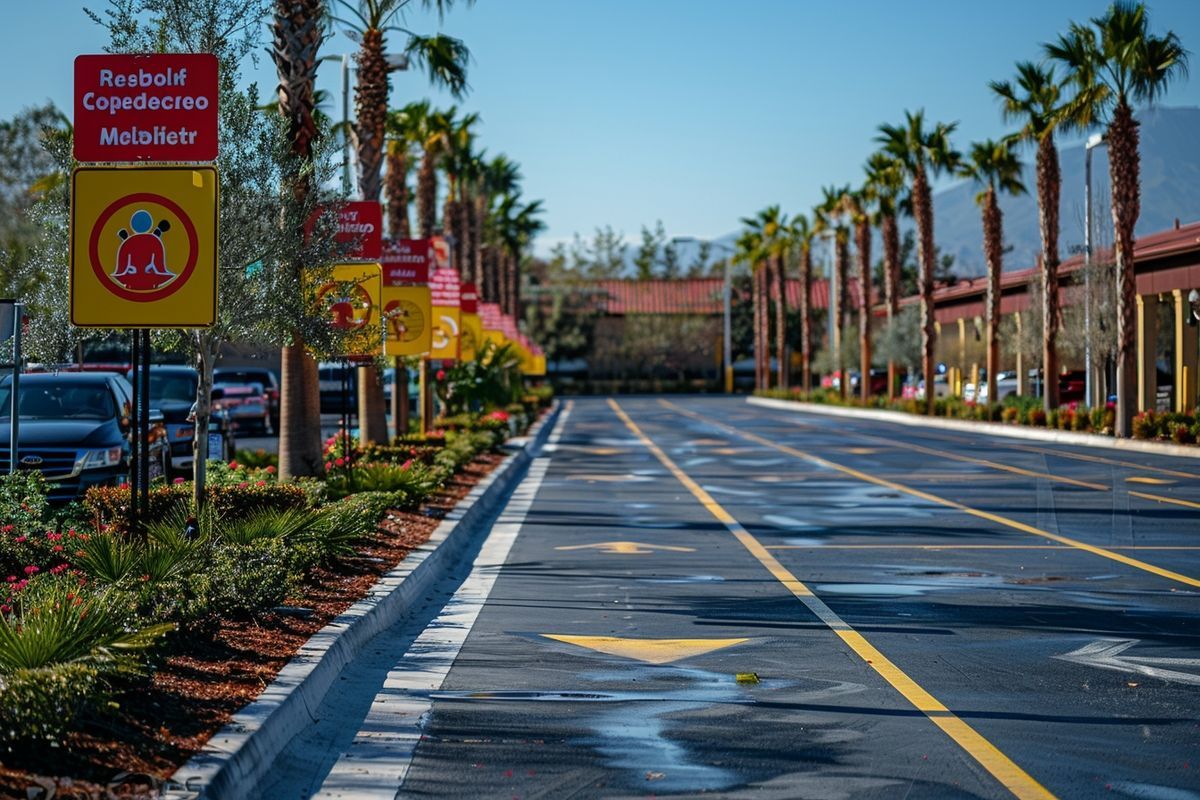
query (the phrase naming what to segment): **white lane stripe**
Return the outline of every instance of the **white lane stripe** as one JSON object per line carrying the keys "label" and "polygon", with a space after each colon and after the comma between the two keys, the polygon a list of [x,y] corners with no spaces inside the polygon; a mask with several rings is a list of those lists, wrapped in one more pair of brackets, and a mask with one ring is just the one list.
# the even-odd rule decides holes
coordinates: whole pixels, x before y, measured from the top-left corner
{"label": "white lane stripe", "polygon": [[[315,797],[348,800],[372,800],[397,797],[421,738],[425,717],[433,710],[428,694],[440,690],[487,600],[544,479],[551,458],[535,456],[526,475],[493,525],[469,574],[436,619],[430,622],[387,676],[349,749],[337,759]],[[573,404],[567,403],[548,441],[554,444],[560,439]]]}

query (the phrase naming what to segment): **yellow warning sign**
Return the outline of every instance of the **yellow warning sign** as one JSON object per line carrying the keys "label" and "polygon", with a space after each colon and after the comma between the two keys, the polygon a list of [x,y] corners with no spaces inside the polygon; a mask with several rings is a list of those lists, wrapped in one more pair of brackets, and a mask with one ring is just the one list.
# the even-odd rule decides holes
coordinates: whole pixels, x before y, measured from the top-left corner
{"label": "yellow warning sign", "polygon": [[415,356],[429,353],[432,347],[432,316],[430,287],[423,285],[382,286],[381,302],[384,328],[384,354],[388,356]]}
{"label": "yellow warning sign", "polygon": [[78,167],[72,175],[70,233],[70,307],[72,324],[82,327],[117,328],[203,328],[215,324],[217,305],[218,175],[212,166],[179,167]]}
{"label": "yellow warning sign", "polygon": [[380,354],[382,346],[382,327],[380,323],[381,269],[379,264],[362,263],[358,264],[340,264],[333,266],[329,281],[317,291],[318,302],[333,328],[345,334],[341,355],[348,356],[374,356]]}

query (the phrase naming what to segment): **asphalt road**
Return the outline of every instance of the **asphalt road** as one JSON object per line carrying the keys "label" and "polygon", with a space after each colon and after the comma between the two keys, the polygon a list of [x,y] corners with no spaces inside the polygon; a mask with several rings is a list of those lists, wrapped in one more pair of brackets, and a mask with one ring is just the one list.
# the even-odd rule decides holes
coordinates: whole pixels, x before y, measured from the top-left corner
{"label": "asphalt road", "polygon": [[372,657],[346,671],[344,691],[335,692],[276,765],[265,797],[540,798],[711,796],[735,798],[1116,797],[1182,800],[1200,795],[1200,461],[929,430],[754,407],[733,398],[576,399],[489,535],[477,560],[408,624],[380,636]]}

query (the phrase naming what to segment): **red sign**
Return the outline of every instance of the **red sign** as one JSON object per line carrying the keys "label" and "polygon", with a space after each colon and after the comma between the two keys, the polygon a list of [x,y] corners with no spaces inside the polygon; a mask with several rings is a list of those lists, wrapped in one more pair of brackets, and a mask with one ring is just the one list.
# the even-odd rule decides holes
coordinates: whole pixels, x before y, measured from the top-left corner
{"label": "red sign", "polygon": [[478,295],[476,287],[473,283],[462,283],[460,295],[462,312],[468,314],[478,314]]}
{"label": "red sign", "polygon": [[434,269],[430,277],[429,283],[431,292],[431,306],[456,308],[461,306],[461,286],[458,271],[448,268]]}
{"label": "red sign", "polygon": [[429,239],[384,240],[381,262],[383,271],[382,278],[384,286],[421,285],[427,284],[429,279],[429,263],[431,256],[431,248]]}
{"label": "red sign", "polygon": [[[368,201],[351,201],[344,204],[339,208],[335,241],[341,244],[349,244],[350,248],[339,256],[340,260],[352,262],[356,261],[379,262],[382,256],[383,242],[382,234],[383,228],[381,203]],[[317,221],[326,210],[322,205],[314,210],[305,227],[306,236],[310,235]]]}
{"label": "red sign", "polygon": [[218,149],[218,62],[213,54],[78,55],[74,63],[74,158],[82,162],[191,162],[216,160]]}
{"label": "red sign", "polygon": [[486,329],[499,331],[502,327],[500,306],[496,303],[482,302],[478,304],[480,317],[482,326]]}

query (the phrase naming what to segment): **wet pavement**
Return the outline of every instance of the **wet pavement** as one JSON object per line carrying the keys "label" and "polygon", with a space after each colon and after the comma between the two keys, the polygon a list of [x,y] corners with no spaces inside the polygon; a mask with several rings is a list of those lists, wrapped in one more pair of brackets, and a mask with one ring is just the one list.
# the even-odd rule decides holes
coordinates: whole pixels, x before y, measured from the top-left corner
{"label": "wet pavement", "polygon": [[325,732],[302,731],[263,796],[548,798],[706,796],[737,798],[1064,797],[1200,798],[1200,461],[929,430],[749,406],[742,398],[576,399],[476,558],[413,623],[381,635],[372,660],[345,673],[347,688],[314,712]]}

